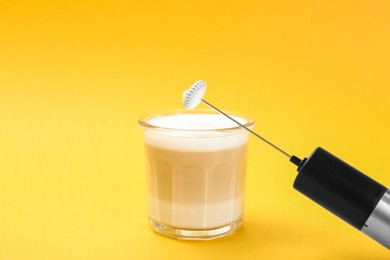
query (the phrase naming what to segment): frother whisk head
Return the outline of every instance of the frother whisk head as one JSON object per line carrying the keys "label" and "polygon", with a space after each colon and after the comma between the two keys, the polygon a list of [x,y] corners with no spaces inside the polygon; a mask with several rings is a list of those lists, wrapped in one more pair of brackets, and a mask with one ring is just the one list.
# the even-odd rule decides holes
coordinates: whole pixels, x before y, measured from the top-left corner
{"label": "frother whisk head", "polygon": [[188,109],[192,109],[199,105],[206,91],[206,84],[203,80],[199,80],[191,86],[188,90],[184,91],[183,96],[183,100],[184,108]]}

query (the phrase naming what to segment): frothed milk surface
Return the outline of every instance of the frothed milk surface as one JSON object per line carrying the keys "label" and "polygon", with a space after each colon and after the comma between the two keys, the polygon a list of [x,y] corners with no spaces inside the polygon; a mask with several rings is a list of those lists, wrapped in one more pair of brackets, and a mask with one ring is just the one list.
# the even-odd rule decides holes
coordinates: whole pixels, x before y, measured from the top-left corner
{"label": "frothed milk surface", "polygon": [[[179,114],[177,115],[173,115],[153,118],[147,121],[151,125],[164,128],[165,131],[152,130],[152,131],[144,131],[144,139],[146,143],[162,148],[169,149],[191,151],[206,151],[226,149],[239,146],[247,142],[247,132],[241,129],[237,129],[227,133],[228,132],[217,131],[232,128],[237,128],[237,124],[220,114]],[[242,124],[247,122],[242,118],[233,116],[233,118]],[[170,131],[165,129],[173,129],[176,131]]]}
{"label": "frothed milk surface", "polygon": [[[162,224],[185,229],[200,230],[218,228],[241,219],[243,214],[245,178],[246,166],[247,132],[238,128],[232,131],[223,132],[213,130],[218,129],[235,128],[236,124],[222,116],[213,114],[191,115],[174,115],[148,120],[149,124],[164,128],[183,129],[172,131],[161,131],[154,129],[144,131],[147,163],[148,208],[150,218]],[[242,118],[235,118],[241,123],[247,123]]]}
{"label": "frothed milk surface", "polygon": [[[237,124],[224,116],[220,114],[179,114],[173,115],[151,118],[148,123],[155,126],[166,128],[176,129],[193,130],[206,130],[223,129],[235,127],[237,126]],[[236,116],[231,117],[243,125],[247,122],[241,118]]]}

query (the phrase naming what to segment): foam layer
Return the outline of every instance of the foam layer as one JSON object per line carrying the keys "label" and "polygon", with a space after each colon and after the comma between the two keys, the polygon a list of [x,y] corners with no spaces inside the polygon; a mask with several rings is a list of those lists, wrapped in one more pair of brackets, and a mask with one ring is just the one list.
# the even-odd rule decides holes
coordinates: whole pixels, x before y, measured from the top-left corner
{"label": "foam layer", "polygon": [[[152,125],[164,128],[178,129],[189,130],[200,130],[223,129],[230,128],[238,126],[237,124],[231,120],[220,114],[180,114],[176,115],[173,115],[157,117],[150,119],[146,122]],[[235,120],[242,124],[246,124],[246,120],[242,118],[236,116],[232,116]]]}
{"label": "foam layer", "polygon": [[[232,132],[214,131],[212,130],[220,130],[234,127],[238,124],[219,114],[180,114],[153,118],[146,121],[151,125],[164,128],[175,129],[170,131],[157,129],[145,129],[144,134],[145,143],[157,147],[170,150],[195,151],[207,151],[227,149],[233,148],[244,144],[247,140],[248,134],[246,130],[242,129],[238,129]],[[238,117],[232,117],[242,124],[247,123],[245,119]],[[200,130],[207,130],[205,131],[198,131]]]}

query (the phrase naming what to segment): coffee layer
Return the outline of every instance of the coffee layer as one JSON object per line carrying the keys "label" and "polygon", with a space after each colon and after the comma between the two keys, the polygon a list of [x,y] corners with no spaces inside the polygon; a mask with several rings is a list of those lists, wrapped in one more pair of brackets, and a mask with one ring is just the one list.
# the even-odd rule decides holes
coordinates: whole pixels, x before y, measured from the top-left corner
{"label": "coffee layer", "polygon": [[228,224],[241,218],[243,213],[243,209],[246,163],[246,144],[227,149],[201,152],[170,150],[150,145],[146,143],[145,148],[147,159],[147,180],[149,196],[149,214],[151,218],[163,223],[173,226],[179,226],[183,228],[202,229],[212,228]]}

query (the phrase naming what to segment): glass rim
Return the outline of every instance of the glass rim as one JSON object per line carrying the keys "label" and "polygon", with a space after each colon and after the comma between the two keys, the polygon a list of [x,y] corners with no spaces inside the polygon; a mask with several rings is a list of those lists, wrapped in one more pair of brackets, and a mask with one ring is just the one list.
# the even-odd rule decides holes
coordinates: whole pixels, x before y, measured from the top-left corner
{"label": "glass rim", "polygon": [[[189,129],[175,128],[163,127],[150,124],[147,121],[153,118],[161,116],[173,115],[188,114],[216,114],[221,115],[220,113],[212,109],[173,109],[164,111],[152,113],[148,113],[139,117],[138,122],[139,126],[144,129],[163,131],[171,131],[194,132],[221,132],[240,131],[245,130],[239,125],[232,127],[221,128],[209,129]],[[253,127],[255,122],[253,118],[245,114],[237,112],[227,111],[223,112],[230,116],[235,116],[243,119],[246,121],[243,125],[249,129]]]}

